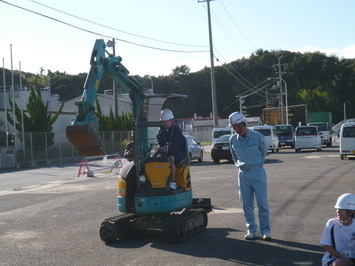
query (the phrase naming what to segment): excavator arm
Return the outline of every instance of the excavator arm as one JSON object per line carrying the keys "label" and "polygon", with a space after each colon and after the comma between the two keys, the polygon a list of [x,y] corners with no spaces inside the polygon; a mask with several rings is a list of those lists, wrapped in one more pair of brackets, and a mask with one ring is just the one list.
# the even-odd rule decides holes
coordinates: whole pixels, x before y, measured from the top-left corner
{"label": "excavator arm", "polygon": [[[144,93],[144,89],[141,83],[129,75],[129,71],[121,64],[122,58],[118,56],[113,56],[108,54],[105,49],[106,46],[104,40],[98,39],[95,43],[90,61],[91,67],[86,79],[81,100],[75,103],[78,107],[78,112],[76,116],[66,128],[66,134],[68,139],[77,149],[80,156],[86,157],[91,156],[104,155],[103,144],[99,135],[98,120],[94,113],[95,108],[94,104],[101,80],[105,77],[108,77],[112,79],[124,90],[128,93],[132,102],[133,118],[137,116],[137,111],[140,101],[145,97]],[[108,55],[106,58],[106,52]]]}

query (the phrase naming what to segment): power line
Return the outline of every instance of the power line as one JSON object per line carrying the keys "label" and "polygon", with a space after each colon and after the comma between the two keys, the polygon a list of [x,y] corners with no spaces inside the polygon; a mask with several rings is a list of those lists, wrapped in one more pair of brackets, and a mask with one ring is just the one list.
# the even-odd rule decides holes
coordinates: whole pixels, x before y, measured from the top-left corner
{"label": "power line", "polygon": [[231,41],[240,49],[247,53],[248,52],[234,37],[228,30],[224,25],[222,22],[214,12],[212,11],[213,15],[214,13],[215,20],[217,24],[222,30]]}
{"label": "power line", "polygon": [[80,30],[86,32],[111,39],[115,39],[115,40],[123,42],[142,47],[152,49],[163,51],[173,52],[188,53],[201,53],[210,52],[206,50],[194,51],[190,51],[176,50],[161,48],[145,45],[129,41],[114,37],[106,35],[101,34],[96,32],[79,27],[71,24],[52,17],[42,14],[38,12],[27,9],[7,2],[2,0],[0,0],[0,2],[1,2],[26,11],[46,18],[66,25]]}
{"label": "power line", "polygon": [[69,13],[52,7],[38,2],[33,0],[27,0],[34,3],[45,7],[56,11],[64,14],[84,21],[99,26],[112,30],[116,31],[130,35],[137,37],[159,42],[176,45],[194,47],[206,47],[208,46],[197,45],[183,44],[165,41],[152,38],[144,36],[139,35],[125,31],[121,30],[105,25],[86,19]]}
{"label": "power line", "polygon": [[[238,70],[230,64],[228,65],[242,78],[253,87],[255,87],[252,83],[245,78],[239,71],[238,73]],[[250,87],[246,86],[247,88],[252,89]]]}
{"label": "power line", "polygon": [[228,67],[227,68],[226,64],[223,64],[222,67],[226,69],[229,74],[238,81],[244,86],[250,90],[252,89],[247,85],[240,79],[232,73]]}
{"label": "power line", "polygon": [[[249,93],[250,91],[254,91],[260,85],[269,80],[264,80],[263,82],[256,86],[255,86],[249,81],[235,68],[230,64],[228,64],[228,68],[226,63],[225,61],[225,63],[221,63],[221,66],[226,69],[229,74],[244,86],[248,89],[248,91],[244,93]],[[229,68],[231,68],[246,82],[244,82],[239,78],[235,75],[233,74]],[[218,49],[214,47],[217,52],[225,59],[222,54],[218,51]],[[215,56],[216,60],[219,62],[221,61]],[[248,83],[250,85],[248,85],[244,83]]]}
{"label": "power line", "polygon": [[[242,84],[243,84],[246,88],[251,89],[250,87],[243,82],[230,71],[227,66],[227,63],[225,62],[220,64],[222,65],[221,66],[226,69],[228,73]],[[228,66],[232,68],[239,76],[253,87],[255,86],[250,82],[241,74],[230,64],[228,64]],[[214,46],[214,50],[216,50],[219,55],[226,61],[222,54],[220,53],[218,49]],[[214,54],[214,56],[218,63],[220,61]]]}
{"label": "power line", "polygon": [[223,110],[217,115],[220,115],[230,107],[237,101],[239,100],[237,99],[235,100]]}
{"label": "power line", "polygon": [[237,24],[234,20],[233,18],[228,11],[224,5],[222,0],[218,1],[220,2],[229,16],[235,25],[239,30],[242,34],[252,47],[256,50],[256,48],[254,46],[249,40],[244,33]]}

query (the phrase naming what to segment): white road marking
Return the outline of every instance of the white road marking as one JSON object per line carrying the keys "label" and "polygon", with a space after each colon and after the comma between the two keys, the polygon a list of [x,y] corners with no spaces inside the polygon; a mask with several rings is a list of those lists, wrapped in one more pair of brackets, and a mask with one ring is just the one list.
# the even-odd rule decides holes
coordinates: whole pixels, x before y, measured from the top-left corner
{"label": "white road marking", "polygon": [[232,213],[241,213],[243,212],[242,208],[212,208],[212,212],[208,213],[211,214],[219,214],[223,213],[221,214]]}

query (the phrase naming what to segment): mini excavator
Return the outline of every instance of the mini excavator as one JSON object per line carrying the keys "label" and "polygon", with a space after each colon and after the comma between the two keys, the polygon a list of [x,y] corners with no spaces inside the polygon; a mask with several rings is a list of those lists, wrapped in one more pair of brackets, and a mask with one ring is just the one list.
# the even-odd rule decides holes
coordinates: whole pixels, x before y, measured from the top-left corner
{"label": "mini excavator", "polygon": [[129,71],[121,64],[122,58],[118,56],[112,56],[105,49],[105,41],[99,38],[95,43],[91,58],[91,68],[86,79],[81,101],[77,102],[78,112],[75,118],[66,128],[67,138],[77,149],[80,156],[93,156],[105,154],[99,136],[98,121],[94,114],[94,102],[100,82],[103,77],[111,77],[122,89],[128,93],[132,102],[133,124],[133,160],[125,164],[121,169],[118,177],[117,206],[120,213],[114,217],[105,219],[101,224],[99,232],[101,240],[107,243],[114,243],[134,233],[144,230],[161,230],[163,237],[167,242],[180,242],[204,230],[207,226],[208,218],[206,214],[212,210],[210,198],[193,198],[190,171],[190,162],[186,149],[186,158],[176,165],[176,176],[177,189],[169,189],[170,166],[165,155],[157,157],[156,148],[156,136],[160,125],[159,116],[161,111],[172,101],[186,98],[186,95],[176,94],[146,94],[142,84],[133,77],[129,75]]}

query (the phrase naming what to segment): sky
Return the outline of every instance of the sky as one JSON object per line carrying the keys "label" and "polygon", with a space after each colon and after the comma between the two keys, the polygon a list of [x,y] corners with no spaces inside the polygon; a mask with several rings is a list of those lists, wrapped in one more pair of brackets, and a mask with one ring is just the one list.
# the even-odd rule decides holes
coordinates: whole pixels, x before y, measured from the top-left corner
{"label": "sky", "polygon": [[[122,57],[122,64],[129,70],[131,75],[156,76],[169,75],[176,66],[187,65],[193,73],[211,65],[210,58],[207,0],[102,0],[98,1],[90,0],[0,0],[0,56],[2,60],[0,67],[4,65],[6,69],[11,69],[11,58],[13,69],[33,73],[40,73],[40,69],[63,72],[74,75],[89,71],[91,53],[96,39],[115,40],[115,54]],[[215,0],[210,2],[213,47],[214,55],[214,65],[218,66],[250,55],[258,49],[269,50],[286,50],[296,52],[311,52],[318,51],[341,58],[355,58],[355,39],[354,35],[355,21],[355,0],[349,0],[238,0]],[[113,53],[113,48],[107,48],[108,53]]]}

